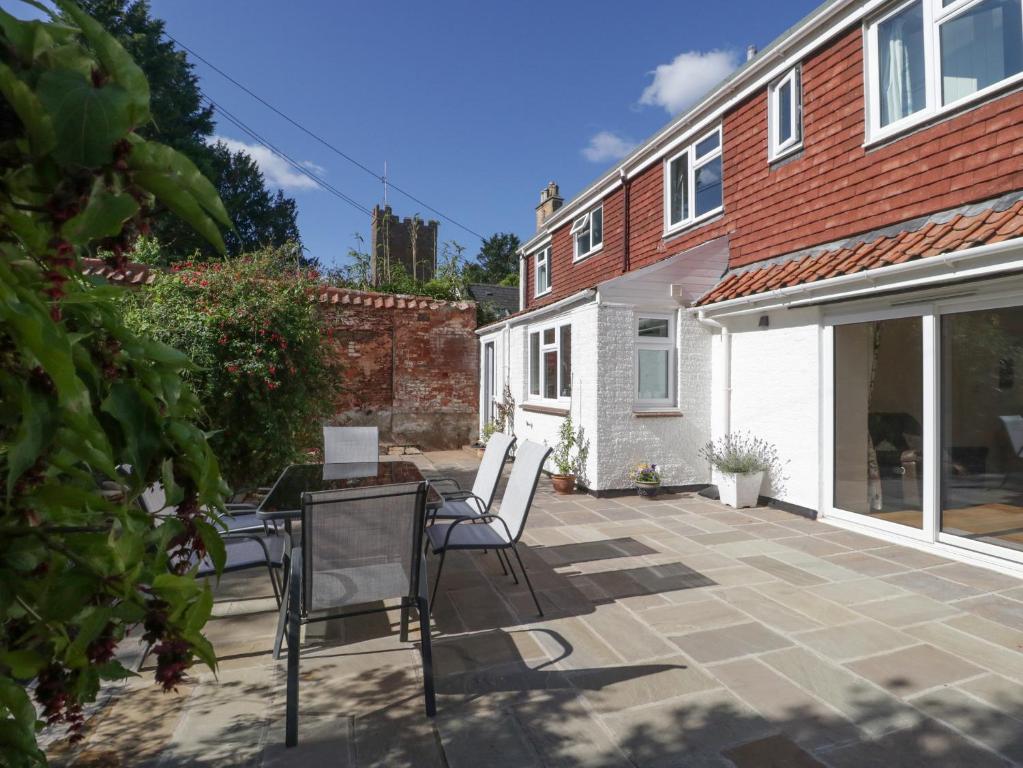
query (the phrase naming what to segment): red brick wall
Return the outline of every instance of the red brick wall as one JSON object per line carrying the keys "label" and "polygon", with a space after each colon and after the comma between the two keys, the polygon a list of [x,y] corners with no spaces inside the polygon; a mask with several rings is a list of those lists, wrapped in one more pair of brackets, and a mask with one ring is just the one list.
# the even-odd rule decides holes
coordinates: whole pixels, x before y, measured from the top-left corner
{"label": "red brick wall", "polygon": [[474,305],[422,301],[411,308],[389,296],[383,301],[374,299],[362,304],[320,302],[324,325],[342,365],[343,377],[338,387],[336,424],[379,425],[383,442],[417,445],[425,450],[458,448],[475,440],[478,406],[478,348]]}
{"label": "red brick wall", "polygon": [[[725,215],[674,237],[663,239],[663,162],[656,162],[630,182],[630,263],[633,270],[728,233],[732,267],[741,266],[1023,188],[1023,90],[1003,95],[880,146],[865,149],[862,30],[857,26],[829,42],[802,62],[804,109],[804,150],[772,167],[767,160],[767,89],[754,94],[726,115],[723,126]],[[605,247],[600,253],[573,266],[569,221],[553,234],[553,292],[539,300],[533,299],[533,272],[530,264],[527,305],[546,304],[621,273],[623,260],[623,189],[618,189],[605,200]]]}

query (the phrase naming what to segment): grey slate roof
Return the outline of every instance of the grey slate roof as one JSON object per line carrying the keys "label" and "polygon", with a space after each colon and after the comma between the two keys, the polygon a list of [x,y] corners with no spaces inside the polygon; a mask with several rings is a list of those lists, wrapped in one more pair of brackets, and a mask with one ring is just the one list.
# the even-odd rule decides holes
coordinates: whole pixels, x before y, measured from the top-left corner
{"label": "grey slate roof", "polygon": [[513,313],[519,310],[519,288],[515,286],[504,286],[493,284],[469,284],[469,292],[473,300],[481,304],[488,303],[492,304],[498,311],[502,315]]}

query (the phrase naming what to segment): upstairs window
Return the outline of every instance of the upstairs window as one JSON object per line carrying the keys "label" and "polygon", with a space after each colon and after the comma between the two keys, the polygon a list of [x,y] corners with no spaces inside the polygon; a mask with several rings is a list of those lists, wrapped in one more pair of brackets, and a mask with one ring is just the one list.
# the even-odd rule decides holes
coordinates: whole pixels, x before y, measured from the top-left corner
{"label": "upstairs window", "polygon": [[574,242],[574,258],[578,260],[598,249],[602,246],[603,230],[603,212],[601,204],[575,220],[571,229]]}
{"label": "upstairs window", "polygon": [[535,257],[535,297],[541,296],[549,292],[552,286],[551,269],[551,247],[547,246],[536,253]]}
{"label": "upstairs window", "polygon": [[785,156],[799,149],[802,144],[802,102],[800,72],[798,67],[792,69],[779,80],[772,84],[769,89],[769,158],[773,161]]}
{"label": "upstairs window", "polygon": [[868,138],[881,138],[963,104],[982,98],[1000,87],[1023,79],[1023,0],[914,0],[897,6],[867,26],[868,77]]}
{"label": "upstairs window", "polygon": [[570,399],[572,388],[571,341],[571,325],[552,326],[529,332],[529,391],[530,399],[535,400],[562,401]]}
{"label": "upstairs window", "polygon": [[665,217],[667,232],[683,228],[722,211],[723,204],[721,129],[716,129],[668,160],[666,164]]}
{"label": "upstairs window", "polygon": [[672,407],[676,405],[675,390],[675,343],[673,321],[670,316],[645,316],[637,319],[636,334],[635,374],[636,388],[635,399],[637,407]]}

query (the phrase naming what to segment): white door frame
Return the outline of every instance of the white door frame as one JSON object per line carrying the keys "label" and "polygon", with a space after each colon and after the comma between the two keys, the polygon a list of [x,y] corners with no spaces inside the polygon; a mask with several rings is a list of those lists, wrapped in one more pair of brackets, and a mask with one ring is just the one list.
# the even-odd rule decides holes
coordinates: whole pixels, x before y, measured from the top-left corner
{"label": "white door frame", "polygon": [[[968,551],[985,564],[1011,566],[1014,571],[1023,563],[1023,552],[941,531],[940,519],[941,511],[941,316],[950,314],[1023,305],[1023,279],[1001,280],[997,286],[978,284],[974,286],[946,287],[943,292],[932,291],[919,295],[919,300],[903,295],[870,301],[826,311],[822,323],[822,389],[821,418],[823,451],[820,508],[822,517],[843,527],[869,529],[880,537],[917,547],[923,546],[950,554]],[[919,316],[922,326],[923,424],[922,530],[834,507],[835,433],[835,362],[834,327],[838,325]]]}

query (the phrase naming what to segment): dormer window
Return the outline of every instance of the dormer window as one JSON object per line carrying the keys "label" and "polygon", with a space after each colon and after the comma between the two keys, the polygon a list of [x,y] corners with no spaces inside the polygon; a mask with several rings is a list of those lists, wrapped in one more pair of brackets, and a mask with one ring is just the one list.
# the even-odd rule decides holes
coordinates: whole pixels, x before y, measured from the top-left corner
{"label": "dormer window", "polygon": [[601,204],[576,219],[573,223],[571,230],[574,242],[574,257],[577,261],[587,256],[601,247],[603,238],[603,212]]}
{"label": "dormer window", "polygon": [[538,297],[550,292],[552,286],[551,271],[551,247],[549,245],[536,253],[535,258],[535,289],[534,296]]}
{"label": "dormer window", "polygon": [[798,150],[802,145],[802,114],[800,70],[797,66],[790,71],[769,87],[769,158],[772,162]]}

